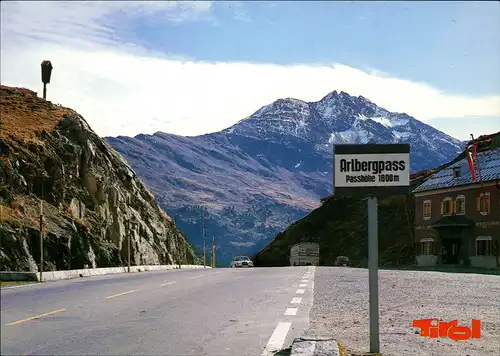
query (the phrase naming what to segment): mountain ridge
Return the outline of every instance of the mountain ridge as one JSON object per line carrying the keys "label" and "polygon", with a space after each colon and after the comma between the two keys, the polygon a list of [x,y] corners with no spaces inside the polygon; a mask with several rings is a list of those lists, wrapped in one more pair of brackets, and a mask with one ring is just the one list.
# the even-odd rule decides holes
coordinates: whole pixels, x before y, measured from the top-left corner
{"label": "mountain ridge", "polygon": [[[211,235],[220,236],[222,255],[225,261],[234,254],[255,252],[290,223],[301,218],[319,206],[321,198],[330,195],[332,183],[332,149],[334,144],[353,143],[411,143],[412,172],[435,167],[449,160],[462,150],[462,142],[406,114],[394,113],[378,106],[362,96],[354,97],[344,92],[332,91],[316,102],[307,102],[294,98],[279,99],[258,109],[251,115],[221,131],[195,136],[183,136],[160,132],[150,135],[107,137],[106,141],[124,156],[138,174],[155,193],[160,203],[170,215],[175,216],[181,230],[185,232],[197,247],[201,247],[201,224],[204,220]],[[247,249],[234,247],[246,245]]]}

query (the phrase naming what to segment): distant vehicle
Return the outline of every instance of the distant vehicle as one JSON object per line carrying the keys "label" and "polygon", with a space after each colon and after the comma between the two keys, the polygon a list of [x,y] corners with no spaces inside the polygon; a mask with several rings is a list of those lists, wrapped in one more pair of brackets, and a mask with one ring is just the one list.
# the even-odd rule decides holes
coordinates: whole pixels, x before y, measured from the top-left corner
{"label": "distant vehicle", "polygon": [[304,242],[300,242],[292,246],[290,250],[290,266],[319,266],[319,243]]}
{"label": "distant vehicle", "polygon": [[338,256],[335,261],[334,265],[337,266],[351,266],[351,263],[348,257],[344,256]]}
{"label": "distant vehicle", "polygon": [[248,256],[237,256],[235,257],[234,257],[232,262],[231,264],[231,268],[235,268],[242,267],[240,268],[254,267],[253,263]]}

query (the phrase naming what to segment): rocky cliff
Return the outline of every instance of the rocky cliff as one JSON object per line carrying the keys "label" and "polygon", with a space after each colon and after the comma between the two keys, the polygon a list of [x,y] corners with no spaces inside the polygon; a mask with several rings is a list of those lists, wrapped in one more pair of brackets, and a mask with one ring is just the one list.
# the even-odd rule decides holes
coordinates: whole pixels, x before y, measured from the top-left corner
{"label": "rocky cliff", "polygon": [[36,93],[29,90],[1,86],[0,165],[0,270],[37,271],[40,258],[40,210],[42,205],[44,221],[44,269],[49,270],[115,266],[127,265],[127,249],[129,237],[132,265],[151,264],[189,264],[198,263],[195,254],[185,238],[172,221],[158,206],[153,195],[148,191],[124,159],[95,134],[83,118],[73,110],[56,105],[37,97]]}

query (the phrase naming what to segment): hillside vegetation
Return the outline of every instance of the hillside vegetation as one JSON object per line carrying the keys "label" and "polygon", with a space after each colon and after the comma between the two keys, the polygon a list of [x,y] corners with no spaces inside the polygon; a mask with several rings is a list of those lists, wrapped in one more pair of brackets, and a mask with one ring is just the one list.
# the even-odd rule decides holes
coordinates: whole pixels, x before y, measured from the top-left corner
{"label": "hillside vegetation", "polygon": [[[320,265],[332,265],[336,257],[340,255],[348,255],[355,265],[364,265],[363,261],[368,258],[367,219],[367,201],[362,199],[330,197],[324,200],[323,205],[301,219],[292,224],[284,231],[278,234],[272,242],[258,253],[254,258],[256,266],[289,266],[289,250],[292,245],[301,241],[316,242],[320,244]],[[413,242],[415,213],[413,195],[404,196],[397,196],[378,199],[379,243],[379,262],[381,266],[402,265],[414,263],[414,246]],[[412,176],[411,185],[413,190],[432,174],[464,158],[464,151],[453,160],[435,169],[420,172]],[[476,138],[479,151],[490,149],[493,141],[492,137],[499,133]]]}

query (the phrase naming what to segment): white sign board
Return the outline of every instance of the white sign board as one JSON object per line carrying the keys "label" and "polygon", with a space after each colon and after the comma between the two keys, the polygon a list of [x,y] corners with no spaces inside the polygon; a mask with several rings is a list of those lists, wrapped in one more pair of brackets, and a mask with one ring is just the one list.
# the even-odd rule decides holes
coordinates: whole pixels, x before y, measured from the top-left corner
{"label": "white sign board", "polygon": [[409,145],[377,145],[338,145],[334,147],[334,181],[335,195],[355,196],[362,195],[391,195],[408,194],[410,185],[410,164]]}

